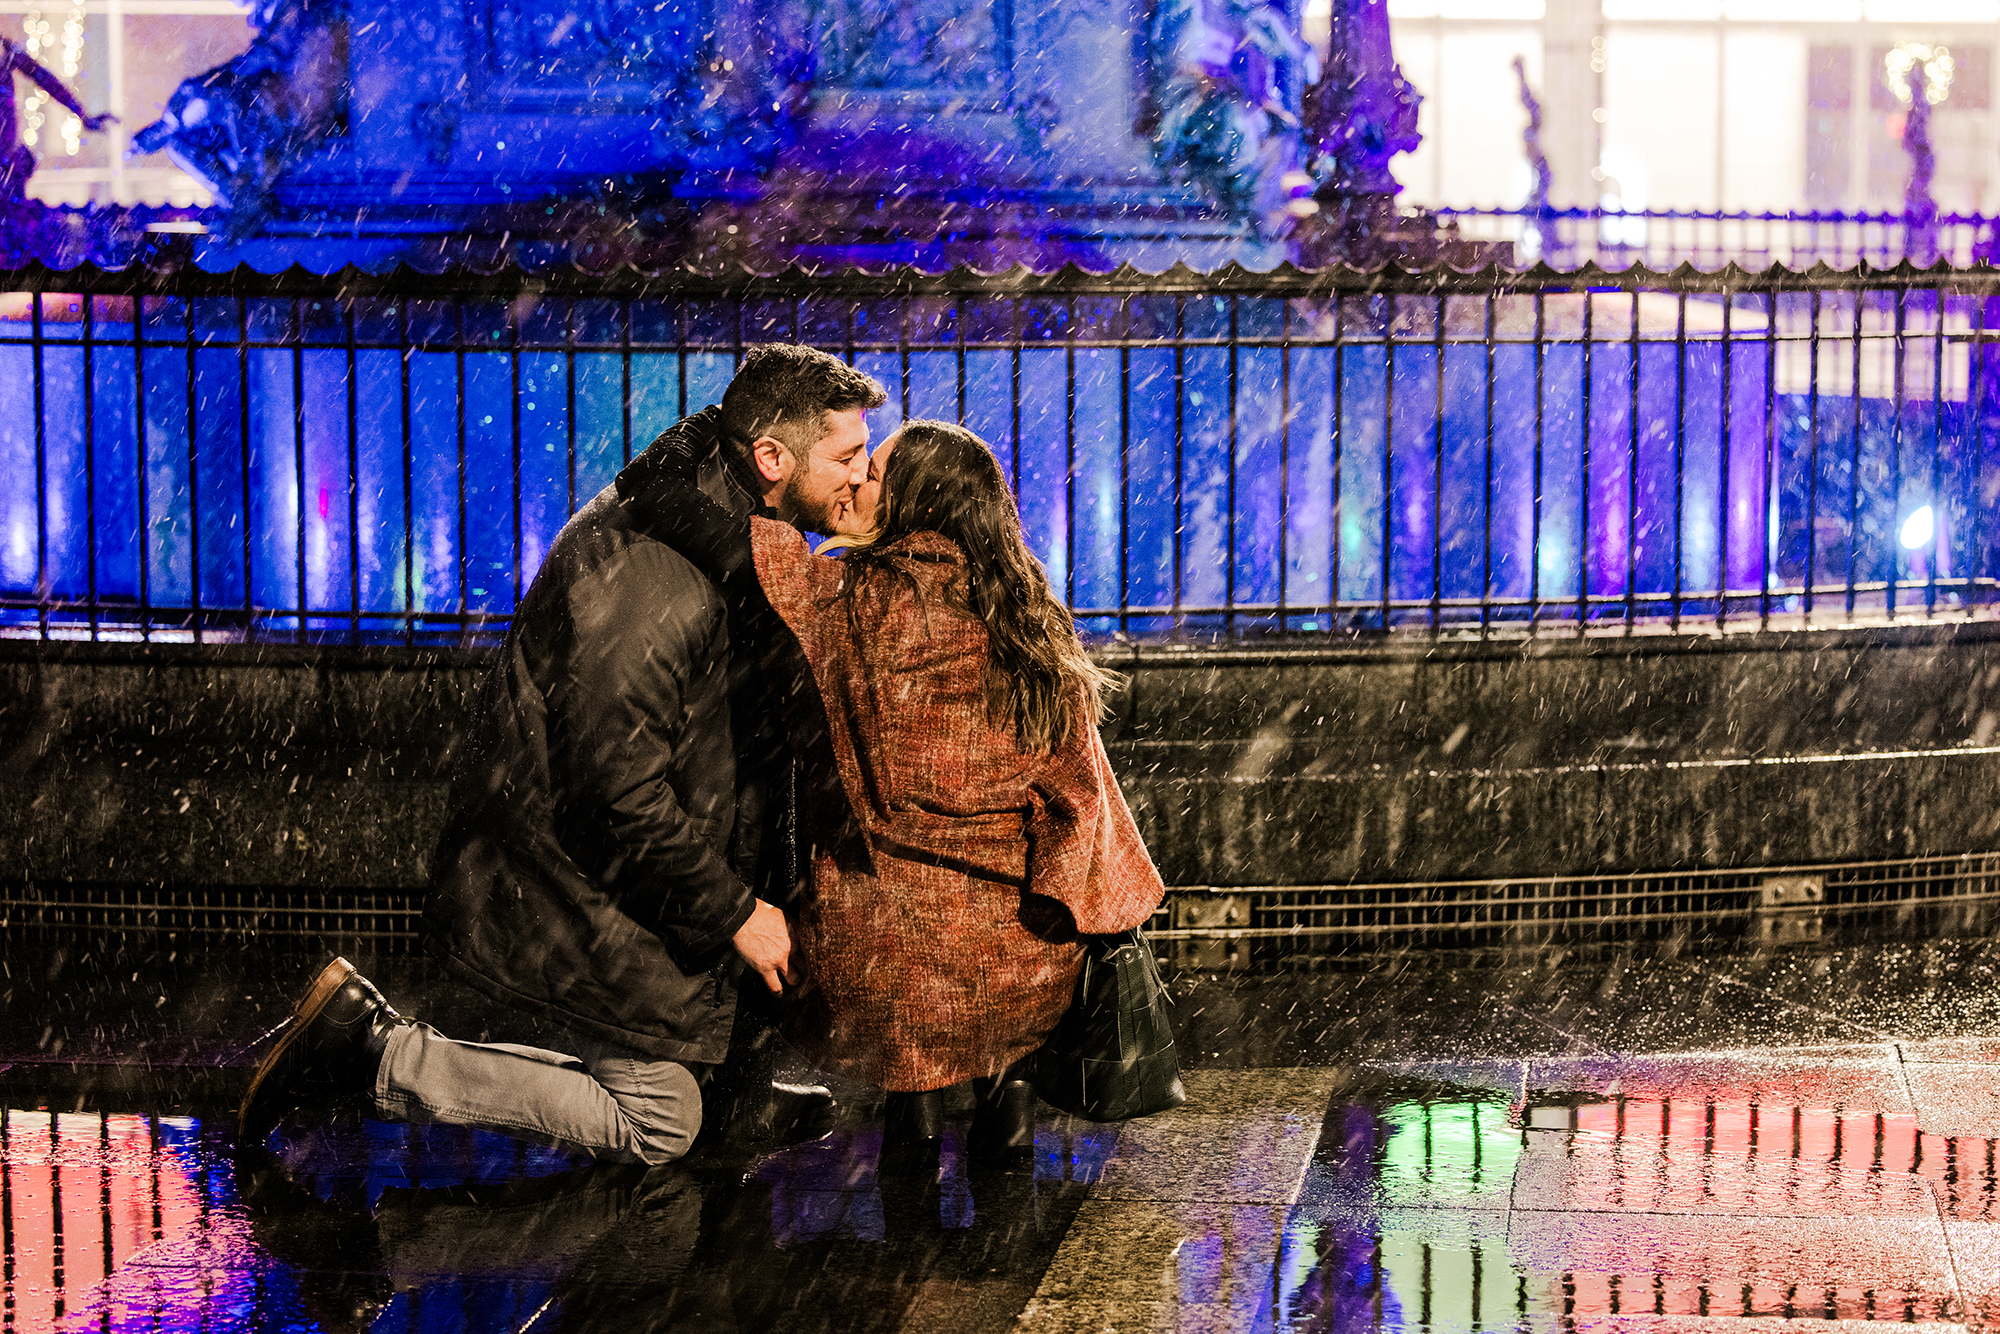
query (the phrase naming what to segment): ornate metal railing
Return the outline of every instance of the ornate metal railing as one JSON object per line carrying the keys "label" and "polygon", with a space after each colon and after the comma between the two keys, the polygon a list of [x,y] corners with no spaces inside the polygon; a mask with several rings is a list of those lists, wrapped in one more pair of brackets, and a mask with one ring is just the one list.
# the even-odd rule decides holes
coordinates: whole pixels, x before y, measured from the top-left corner
{"label": "ornate metal railing", "polygon": [[1743,211],[1559,209],[1442,208],[1435,213],[1468,241],[1512,243],[1517,264],[1524,269],[1539,261],[1561,271],[1593,265],[1619,269],[1634,264],[1665,271],[1686,262],[1706,271],[1734,264],[1753,271],[1781,264],[1798,270],[1820,262],[1843,270],[1863,263],[1888,267],[1907,260],[1924,265],[1940,260],[1960,269],[1991,260],[1999,233],[1992,216],[1943,214],[1926,223],[1901,213],[1833,212],[1760,213]]}
{"label": "ornate metal railing", "polygon": [[1402,631],[1483,635],[1718,630],[1983,615],[1994,600],[2000,278],[1983,271],[1744,272],[1451,272],[919,274],[713,278],[633,274],[282,275],[18,270],[0,280],[0,631],[29,636],[433,642],[500,631],[560,524],[662,426],[718,397],[746,343],[795,338],[838,350],[892,386],[876,435],[908,415],[960,419],[991,441],[1014,478],[1030,540],[1088,630],[1146,635]]}

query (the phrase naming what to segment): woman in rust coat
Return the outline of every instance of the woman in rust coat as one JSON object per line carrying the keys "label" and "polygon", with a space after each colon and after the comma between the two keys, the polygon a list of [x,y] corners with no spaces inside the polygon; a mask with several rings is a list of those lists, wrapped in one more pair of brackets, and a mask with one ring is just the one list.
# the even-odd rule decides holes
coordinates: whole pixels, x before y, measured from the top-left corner
{"label": "woman in rust coat", "polygon": [[788,524],[752,518],[749,544],[757,586],[772,611],[762,637],[796,638],[822,706],[804,711],[825,734],[800,747],[829,800],[801,800],[799,847],[810,850],[811,891],[793,917],[804,980],[783,1007],[785,1033],[814,1063],[892,1092],[887,1139],[921,1158],[940,1134],[939,1091],[971,1079],[980,1095],[971,1144],[980,1157],[1013,1157],[1031,1149],[1033,1096],[1013,1068],[1041,1045],[1071,1002],[1087,934],[1112,934],[1144,923],[1164,896],[1163,885],[1139,837],[1097,733],[1107,675],[1092,663],[1022,537],[1018,515],[996,458],[978,437],[954,425],[913,420],[877,449],[842,536],[843,560],[814,555]]}

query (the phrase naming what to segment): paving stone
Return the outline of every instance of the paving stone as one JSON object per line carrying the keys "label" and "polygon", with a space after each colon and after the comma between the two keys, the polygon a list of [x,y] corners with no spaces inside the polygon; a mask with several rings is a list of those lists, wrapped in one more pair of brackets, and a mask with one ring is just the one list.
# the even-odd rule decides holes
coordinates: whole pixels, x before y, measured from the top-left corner
{"label": "paving stone", "polygon": [[1880,1320],[1702,1316],[1642,1314],[1561,1317],[1545,1316],[1531,1318],[1522,1334],[1554,1334],[1556,1330],[1593,1334],[1920,1334],[1966,1334],[1967,1325],[1948,1322],[1904,1322]]}
{"label": "paving stone", "polygon": [[1990,1139],[2000,1136],[2000,1068],[1990,1064],[1954,1064],[1936,1063],[1912,1063],[1906,1068],[1920,1123],[1926,1131],[1943,1136],[1972,1136]]}
{"label": "paving stone", "polygon": [[1990,1326],[2000,1323],[2000,1223],[1986,1222],[1947,1221],[1945,1227],[1961,1286],[1966,1318],[1975,1323]]}
{"label": "paving stone", "polygon": [[1935,1063],[1985,1063],[2000,1064],[2000,1038],[1978,1035],[1899,1042],[1899,1048],[1904,1062],[1912,1064]]}
{"label": "paving stone", "polygon": [[1099,1200],[1166,1200],[1290,1205],[1296,1197],[1309,1159],[1317,1142],[1328,1099],[1339,1077],[1333,1070],[1190,1072],[1186,1077],[1188,1104],[1169,1112],[1125,1124],[1093,1198]]}
{"label": "paving stone", "polygon": [[1609,1055],[1576,1060],[1535,1059],[1528,1063],[1526,1081],[1529,1092],[1573,1092],[1612,1096],[1669,1096],[1676,1100],[1739,1099],[1858,1112],[1909,1113],[1912,1109],[1893,1044],[1682,1053]]}
{"label": "paving stone", "polygon": [[[1091,1322],[1114,1311],[1132,1310],[1139,1328],[1253,1328],[1269,1321],[1280,1236],[1289,1210],[1281,1206],[1151,1201],[1092,1201],[1077,1217],[1021,1319],[1025,1328],[1063,1330],[1098,1328]],[[1192,1325],[1180,1323],[1185,1310]]]}
{"label": "paving stone", "polygon": [[1850,1218],[1518,1211],[1510,1219],[1508,1258],[1521,1269],[1561,1277],[1569,1289],[1588,1280],[1593,1291],[1572,1298],[1580,1308],[1608,1312],[1608,1278],[1621,1278],[1627,1306],[1639,1305],[1658,1282],[1673,1285],[1668,1314],[1704,1314],[1700,1309],[1672,1309],[1694,1299],[1717,1315],[1782,1315],[1791,1309],[1831,1306],[1830,1318],[1948,1320],[1959,1310],[1952,1261],[1943,1225],[1937,1218],[1871,1217],[1863,1227]]}
{"label": "paving stone", "polygon": [[1704,1151],[1702,1144],[1585,1132],[1529,1131],[1513,1176],[1512,1207],[1521,1210],[1839,1218],[1932,1218],[1937,1213],[1929,1182],[1914,1174],[1882,1171],[1864,1158],[1846,1164],[1792,1157],[1787,1133],[1774,1152],[1749,1153],[1739,1125],[1724,1127],[1724,1138],[1737,1141],[1723,1152]]}

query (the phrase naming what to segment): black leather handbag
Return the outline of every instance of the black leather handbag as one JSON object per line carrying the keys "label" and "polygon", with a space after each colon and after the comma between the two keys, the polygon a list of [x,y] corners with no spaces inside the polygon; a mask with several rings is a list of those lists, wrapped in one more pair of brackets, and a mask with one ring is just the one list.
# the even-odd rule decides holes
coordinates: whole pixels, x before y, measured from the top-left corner
{"label": "black leather handbag", "polygon": [[1115,1121],[1153,1114],[1181,1105],[1186,1098],[1180,1077],[1168,999],[1152,949],[1138,929],[1086,939],[1086,956],[1072,1004],[1033,1061],[1032,1081],[1040,1099],[1067,1113],[1095,1121]]}

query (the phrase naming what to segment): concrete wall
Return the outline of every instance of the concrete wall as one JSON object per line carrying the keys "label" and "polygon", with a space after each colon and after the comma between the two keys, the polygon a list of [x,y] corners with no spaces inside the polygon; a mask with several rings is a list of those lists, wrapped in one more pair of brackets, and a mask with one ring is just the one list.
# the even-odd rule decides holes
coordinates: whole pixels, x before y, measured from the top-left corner
{"label": "concrete wall", "polygon": [[424,883],[430,846],[442,823],[450,752],[483,672],[483,659],[473,654],[249,647],[5,644],[0,651],[0,879],[206,885],[414,888]]}
{"label": "concrete wall", "polygon": [[[1141,824],[1170,885],[1285,885],[1735,867],[1873,859],[1993,849],[2000,832],[2000,625],[1891,631],[1518,644],[1399,644],[1319,650],[1115,650],[1108,659],[1132,675],[1105,734]],[[480,655],[432,651],[0,643],[0,882],[410,891],[421,886],[442,812],[450,754],[484,667]]]}
{"label": "concrete wall", "polygon": [[1899,857],[1991,849],[1999,835],[2000,639],[1988,625],[1953,629],[1672,640],[1547,641],[1529,645],[1418,645],[1304,655],[1140,655],[1134,689],[1114,730],[1114,752],[1157,855],[1177,883],[1230,885],[1422,880],[1752,866]]}

